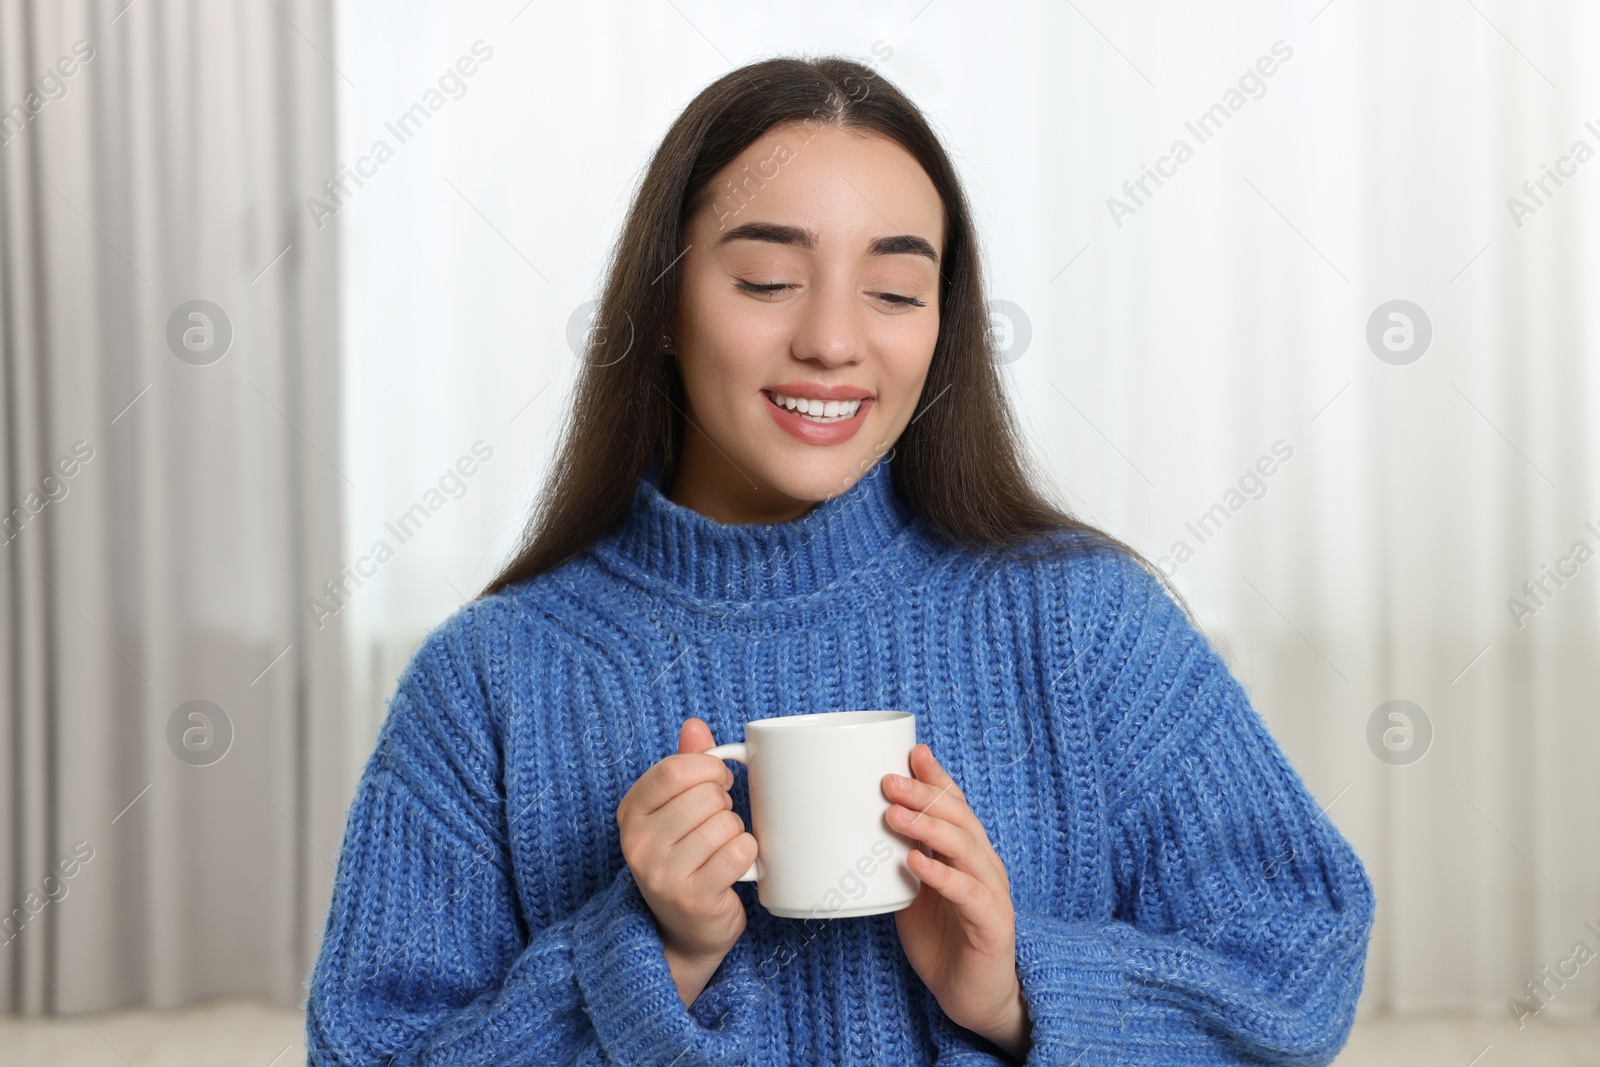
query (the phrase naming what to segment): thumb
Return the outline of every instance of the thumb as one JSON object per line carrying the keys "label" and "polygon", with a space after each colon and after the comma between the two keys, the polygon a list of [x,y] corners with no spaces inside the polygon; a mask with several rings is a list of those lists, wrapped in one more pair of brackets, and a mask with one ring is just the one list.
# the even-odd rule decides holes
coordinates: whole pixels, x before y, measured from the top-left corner
{"label": "thumb", "polygon": [[684,721],[680,730],[679,753],[697,753],[706,751],[716,745],[709,724],[697,717],[692,717]]}

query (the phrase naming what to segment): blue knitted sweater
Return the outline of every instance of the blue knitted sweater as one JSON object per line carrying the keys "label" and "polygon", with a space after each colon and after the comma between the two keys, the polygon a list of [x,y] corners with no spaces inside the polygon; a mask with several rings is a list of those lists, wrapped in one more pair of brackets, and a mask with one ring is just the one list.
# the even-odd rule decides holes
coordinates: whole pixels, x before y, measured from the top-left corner
{"label": "blue knitted sweater", "polygon": [[[1028,1065],[1329,1064],[1346,1039],[1360,990],[1375,897],[1358,857],[1310,796],[1224,662],[1158,583],[1122,553],[1096,552],[1028,563],[954,551],[912,516],[894,490],[890,454],[846,492],[787,524],[726,526],[666,499],[651,475],[640,481],[625,519],[581,557],[463,607],[431,632],[402,675],[351,805],[329,912],[306,1003],[310,1063],[439,1065],[1002,1064],[1014,1062],[986,1039],[951,1022],[905,959],[891,914],[799,921],[769,914],[750,883],[737,883],[748,927],[690,1008],[678,996],[654,921],[620,852],[616,807],[637,776],[675,749],[684,718],[704,718],[718,743],[741,740],[746,720],[819,711],[886,707],[914,711],[918,735],[958,782],[1007,869],[1015,908],[1017,970],[1033,1027]],[[750,821],[746,777],[736,766],[734,809]]]}

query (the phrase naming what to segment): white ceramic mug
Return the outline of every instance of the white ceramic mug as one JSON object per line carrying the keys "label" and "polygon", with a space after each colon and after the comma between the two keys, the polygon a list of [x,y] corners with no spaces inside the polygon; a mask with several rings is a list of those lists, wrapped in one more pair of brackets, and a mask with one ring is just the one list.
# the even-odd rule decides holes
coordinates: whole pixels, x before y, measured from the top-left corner
{"label": "white ceramic mug", "polygon": [[739,881],[757,881],[759,901],[774,915],[795,918],[831,918],[872,915],[900,910],[913,902],[922,886],[905,861],[916,842],[889,828],[886,815],[890,804],[882,789],[882,778],[892,772],[910,778],[909,756],[916,743],[915,716],[905,711],[861,710],[764,718],[745,723],[745,741],[710,748],[707,754],[747,766],[752,832],[758,843],[758,857]]}

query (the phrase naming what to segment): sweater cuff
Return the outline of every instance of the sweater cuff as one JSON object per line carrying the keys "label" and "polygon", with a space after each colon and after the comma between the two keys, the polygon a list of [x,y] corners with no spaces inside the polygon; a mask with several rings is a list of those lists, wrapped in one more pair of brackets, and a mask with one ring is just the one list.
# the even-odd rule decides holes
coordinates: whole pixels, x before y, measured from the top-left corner
{"label": "sweater cuff", "polygon": [[573,916],[573,968],[585,1009],[608,1060],[619,1063],[681,1067],[715,1067],[743,1062],[754,1045],[762,988],[743,955],[731,951],[691,1009],[684,1005],[672,976],[656,922],[633,878],[631,869],[624,864],[609,891]]}
{"label": "sweater cuff", "polygon": [[932,993],[923,987],[923,991],[931,1039],[937,1051],[935,1063],[940,1067],[1013,1067],[1017,1062],[984,1037],[956,1023],[945,1014]]}
{"label": "sweater cuff", "polygon": [[1015,910],[1017,969],[1031,1024],[1031,1043],[1024,1065],[1073,1063],[1078,1067],[1098,1067],[1151,1060],[1127,1057],[1124,1028],[1130,1006],[1128,979],[1130,946],[1120,934],[1122,924],[1097,924],[1070,922],[1028,909]]}

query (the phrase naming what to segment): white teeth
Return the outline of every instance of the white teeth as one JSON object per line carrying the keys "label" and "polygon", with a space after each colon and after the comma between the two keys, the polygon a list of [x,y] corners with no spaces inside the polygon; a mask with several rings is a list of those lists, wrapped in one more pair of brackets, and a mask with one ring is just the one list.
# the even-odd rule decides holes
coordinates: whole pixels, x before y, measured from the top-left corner
{"label": "white teeth", "polygon": [[771,400],[777,405],[799,413],[803,416],[818,421],[836,421],[855,417],[861,404],[860,400],[841,401],[837,400],[824,401],[811,399],[789,397],[774,393],[769,393]]}

